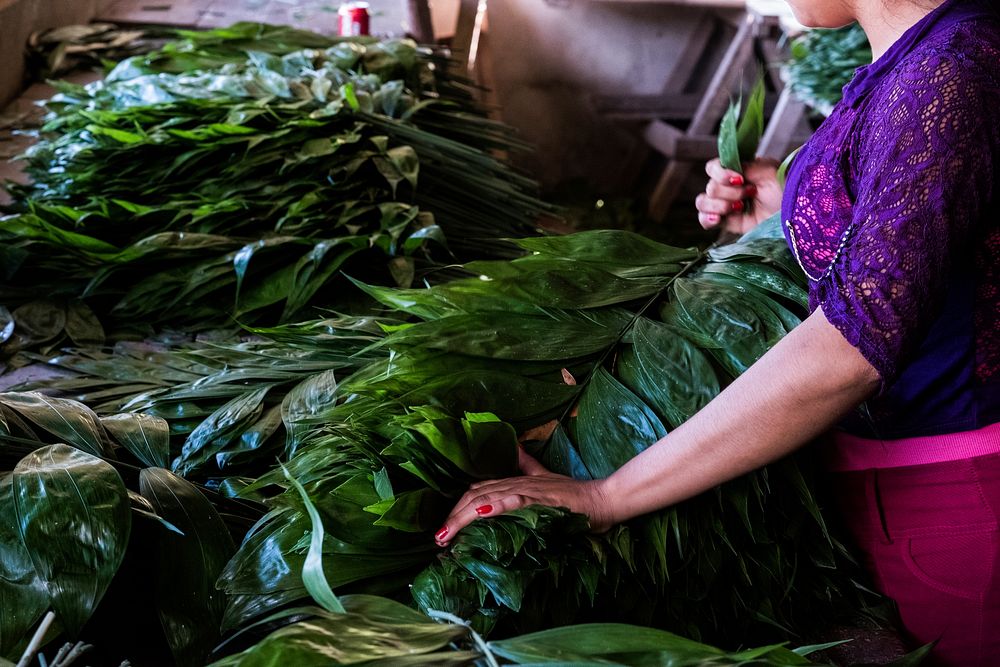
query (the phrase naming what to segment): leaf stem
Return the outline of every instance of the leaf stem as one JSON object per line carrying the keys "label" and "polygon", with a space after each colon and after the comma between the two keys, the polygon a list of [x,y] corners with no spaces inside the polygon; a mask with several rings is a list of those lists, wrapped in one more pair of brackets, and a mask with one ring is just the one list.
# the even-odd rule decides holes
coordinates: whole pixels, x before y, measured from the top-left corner
{"label": "leaf stem", "polygon": [[31,661],[40,648],[45,636],[55,619],[55,612],[49,611],[42,620],[38,628],[37,628],[24,652],[15,667],[28,667]]}

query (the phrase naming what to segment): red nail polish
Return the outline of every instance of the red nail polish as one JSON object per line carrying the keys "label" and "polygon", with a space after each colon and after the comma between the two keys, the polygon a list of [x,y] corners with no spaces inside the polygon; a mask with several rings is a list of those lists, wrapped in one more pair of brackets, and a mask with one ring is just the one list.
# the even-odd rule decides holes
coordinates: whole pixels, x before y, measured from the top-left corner
{"label": "red nail polish", "polygon": [[753,185],[746,186],[745,192],[747,196],[752,198],[756,196],[758,192],[757,187]]}
{"label": "red nail polish", "polygon": [[731,185],[736,186],[742,186],[744,182],[743,176],[739,175],[735,175],[730,177],[729,181]]}
{"label": "red nail polish", "polygon": [[442,527],[435,535],[436,540],[441,541],[447,536],[449,531],[447,527]]}
{"label": "red nail polish", "polygon": [[739,200],[733,202],[731,206],[733,211],[737,211],[738,212],[743,210],[745,205],[744,205],[743,201]]}
{"label": "red nail polish", "polygon": [[490,513],[494,510],[492,505],[484,505],[479,507],[475,510],[477,514],[481,515],[485,515]]}

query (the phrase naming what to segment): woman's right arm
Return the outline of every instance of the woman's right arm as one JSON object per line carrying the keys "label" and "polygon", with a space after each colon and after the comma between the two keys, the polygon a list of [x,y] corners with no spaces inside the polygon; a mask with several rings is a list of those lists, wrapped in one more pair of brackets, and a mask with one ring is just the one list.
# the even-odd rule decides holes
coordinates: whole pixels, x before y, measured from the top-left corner
{"label": "woman's right arm", "polygon": [[[717,158],[706,164],[706,172],[710,179],[705,191],[696,200],[700,224],[706,229],[717,228],[725,232],[741,235],[749,231],[762,221],[780,210],[783,191],[777,180],[778,162],[770,159],[762,158],[746,165],[743,174],[725,169]],[[749,200],[750,206],[745,205]]]}

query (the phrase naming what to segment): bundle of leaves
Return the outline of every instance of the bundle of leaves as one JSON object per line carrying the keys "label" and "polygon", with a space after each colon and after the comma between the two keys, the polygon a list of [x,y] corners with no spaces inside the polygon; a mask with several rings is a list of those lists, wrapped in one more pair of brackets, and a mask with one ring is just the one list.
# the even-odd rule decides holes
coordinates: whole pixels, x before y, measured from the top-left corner
{"label": "bundle of leaves", "polygon": [[[55,612],[58,633],[70,637],[81,636],[107,651],[95,656],[98,664],[117,664],[127,657],[145,664],[160,664],[171,648],[180,664],[202,664],[220,637],[220,624],[226,601],[213,583],[243,535],[262,514],[253,503],[232,500],[191,483],[163,468],[168,460],[168,426],[164,420],[148,415],[129,413],[101,417],[80,403],[33,393],[0,393],[0,566],[0,657],[16,658],[24,648],[41,616],[50,608]],[[130,633],[121,633],[123,615],[129,618]]]}
{"label": "bundle of leaves", "polygon": [[[383,321],[384,337],[344,319],[273,328],[271,346],[328,353],[339,346],[385,356],[353,372],[333,364],[297,385],[321,388],[306,416],[289,424],[267,447],[256,451],[240,443],[259,440],[264,411],[260,397],[275,391],[274,407],[285,391],[232,355],[226,371],[158,393],[146,391],[131,405],[173,419],[184,442],[175,446],[174,470],[193,477],[223,477],[223,489],[267,502],[269,513],[249,534],[219,581],[230,598],[225,627],[236,628],[309,594],[302,578],[310,532],[308,512],[280,469],[252,479],[225,478],[228,453],[271,459],[280,451],[291,477],[304,485],[325,525],[323,570],[335,590],[399,595],[409,589],[420,608],[446,611],[471,620],[477,630],[507,634],[584,621],[627,620],[733,646],[815,629],[838,615],[863,610],[867,601],[855,584],[851,560],[824,522],[808,459],[785,460],[675,507],[628,523],[602,536],[591,535],[585,519],[560,509],[535,507],[470,525],[446,553],[437,552],[431,538],[450,506],[472,481],[516,474],[517,436],[553,470],[584,479],[605,476],[695,413],[798,322],[806,307],[802,279],[773,220],[740,242],[703,254],[657,244],[626,232],[597,232],[516,242],[531,254],[513,261],[480,261],[465,265],[471,277],[426,289],[364,288],[393,313]],[[132,378],[154,370],[128,361],[67,355],[58,362],[95,376],[50,386],[113,393],[116,372]],[[196,427],[185,411],[218,404],[215,391],[242,392]],[[253,408],[225,424],[220,440],[203,437],[238,401]],[[297,366],[291,355],[267,373]]]}
{"label": "bundle of leaves", "polygon": [[[660,630],[619,624],[589,624],[549,630],[485,643],[457,619],[446,614],[433,614],[439,622],[389,599],[364,595],[349,595],[342,598],[343,613],[334,613],[318,607],[295,608],[274,614],[260,624],[287,623],[249,648],[213,663],[213,667],[250,667],[286,661],[305,667],[316,665],[424,665],[466,667],[495,666],[502,664],[527,665],[571,665],[583,667],[642,665],[670,665],[674,667],[731,666],[765,667],[819,664],[806,657],[827,646],[807,646],[792,650],[778,644],[731,653]],[[895,667],[917,665],[924,651],[896,663]],[[238,635],[229,641],[236,643],[242,638]]]}
{"label": "bundle of leaves", "polygon": [[[102,647],[87,657],[112,664],[125,658],[163,665],[169,647],[177,665],[202,665],[212,656],[224,656],[213,665],[267,665],[280,658],[298,665],[478,665],[519,664],[640,665],[667,661],[675,665],[813,665],[805,656],[825,646],[789,650],[778,644],[731,653],[662,631],[619,624],[593,624],[565,627],[486,643],[461,619],[435,610],[426,615],[391,599],[366,595],[316,595],[328,607],[294,607],[271,613],[217,643],[226,596],[212,585],[234,548],[230,533],[238,537],[257,515],[254,506],[226,500],[157,466],[166,454],[165,423],[147,415],[123,414],[100,418],[81,404],[36,394],[0,394],[0,438],[5,471],[0,477],[0,495],[9,511],[0,516],[0,612],[0,657],[17,658],[41,613],[50,608],[57,613],[58,629],[45,638],[81,637]],[[305,494],[301,497],[311,508],[310,553],[319,554],[324,525]],[[925,649],[894,665],[917,665]],[[129,636],[120,633],[122,616],[129,615]],[[303,566],[303,578],[311,576],[309,563]],[[74,444],[44,444],[55,440]]]}
{"label": "bundle of leaves", "polygon": [[167,340],[117,344],[112,350],[93,348],[71,349],[47,361],[75,374],[71,377],[35,384],[90,405],[99,413],[140,412],[166,420],[169,425],[168,455],[177,470],[233,494],[246,481],[241,479],[271,470],[278,455],[298,447],[311,428],[310,419],[337,399],[337,381],[385,356],[384,351],[369,348],[385,334],[372,318],[339,317],[252,331],[270,337],[238,343],[204,341],[176,343]]}
{"label": "bundle of leaves", "polygon": [[[514,474],[516,432],[545,441],[537,452],[550,469],[581,479],[604,477],[698,410],[799,321],[806,295],[774,220],[742,242],[713,251],[712,261],[700,266],[697,253],[656,244],[627,233],[596,232],[518,242],[533,254],[511,262],[475,262],[466,267],[475,277],[423,290],[368,289],[382,303],[422,321],[397,327],[379,345],[392,349],[392,357],[352,376],[340,387],[344,402],[327,412],[315,438],[290,452],[289,470],[309,491],[335,540],[324,544],[330,555],[384,560],[394,570],[409,566],[425,548],[452,500],[474,480]],[[470,526],[437,562],[414,579],[412,592],[420,606],[453,612],[485,631],[502,622],[506,632],[607,617],[663,626],[690,636],[735,643],[779,626],[790,632],[830,618],[832,607],[862,608],[842,547],[829,534],[812,488],[796,462],[785,461],[674,508],[633,521],[602,536],[588,535],[586,522],[559,509],[534,508]],[[224,585],[231,594],[288,602],[299,595],[293,544],[304,520],[296,494],[286,492],[270,500],[273,509],[232,560]],[[259,479],[248,492],[285,485],[277,471]],[[247,620],[256,607],[248,601],[231,607],[230,621]],[[343,586],[345,568],[332,565],[327,573]]]}
{"label": "bundle of leaves", "polygon": [[[434,261],[510,254],[496,236],[529,234],[537,215],[548,208],[534,197],[534,183],[493,156],[495,151],[521,148],[508,129],[486,119],[476,108],[467,88],[448,78],[440,56],[405,41],[354,40],[277,55],[260,50],[236,56],[190,56],[185,63],[216,66],[177,74],[147,72],[179,47],[120,64],[107,79],[84,88],[63,84],[41,141],[26,156],[32,185],[14,188],[19,214],[0,220],[1,301],[17,325],[2,338],[9,348],[63,340],[37,336],[37,318],[16,310],[44,293],[55,303],[33,306],[51,320],[81,297],[113,333],[134,323],[202,329],[238,320],[269,324],[288,320],[313,304],[348,308],[357,295],[337,274],[342,267],[372,282],[410,284],[435,252]],[[245,44],[246,26],[213,36],[219,42]],[[285,51],[265,38],[256,46]]]}
{"label": "bundle of leaves", "polygon": [[102,70],[107,62],[117,62],[126,58],[151,51],[163,45],[166,31],[153,28],[143,29],[130,29],[107,23],[93,23],[84,25],[65,25],[31,34],[28,41],[27,68],[31,80],[42,80],[63,76],[79,69]]}
{"label": "bundle of leaves", "polygon": [[856,69],[871,62],[872,51],[866,35],[857,23],[838,29],[812,29],[794,40],[791,47],[791,58],[786,65],[790,86],[800,99],[824,115],[828,115],[842,97],[842,89],[852,78]]}

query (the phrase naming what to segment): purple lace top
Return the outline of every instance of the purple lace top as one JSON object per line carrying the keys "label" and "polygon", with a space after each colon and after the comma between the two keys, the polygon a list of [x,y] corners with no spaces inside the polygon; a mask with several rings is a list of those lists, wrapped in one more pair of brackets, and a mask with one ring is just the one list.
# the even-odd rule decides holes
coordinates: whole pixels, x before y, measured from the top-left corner
{"label": "purple lace top", "polygon": [[971,430],[1000,420],[1000,215],[997,198],[1000,181],[1000,19],[990,0],[949,0],[910,29],[877,62],[859,69],[836,108],[796,157],[789,172],[782,209],[786,236],[795,256],[810,279],[810,308],[822,307],[826,318],[866,357],[883,379],[882,391],[841,427],[862,437],[897,438]]}

